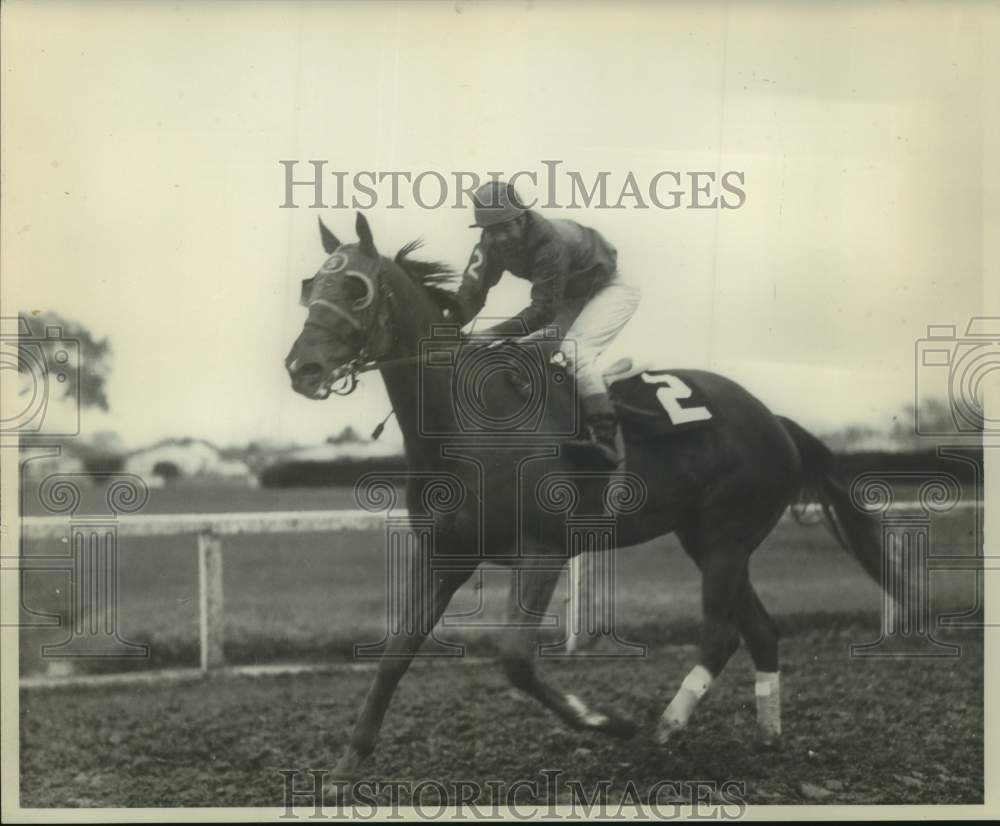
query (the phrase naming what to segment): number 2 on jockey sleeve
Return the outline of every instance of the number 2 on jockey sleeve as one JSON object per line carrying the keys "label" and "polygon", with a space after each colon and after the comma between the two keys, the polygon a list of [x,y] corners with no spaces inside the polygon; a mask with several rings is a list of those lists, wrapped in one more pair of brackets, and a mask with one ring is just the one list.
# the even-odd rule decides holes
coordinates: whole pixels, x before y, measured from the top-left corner
{"label": "number 2 on jockey sleeve", "polygon": [[466,273],[480,283],[482,280],[482,268],[484,261],[484,256],[480,245],[477,244],[473,251],[472,257],[466,269]]}

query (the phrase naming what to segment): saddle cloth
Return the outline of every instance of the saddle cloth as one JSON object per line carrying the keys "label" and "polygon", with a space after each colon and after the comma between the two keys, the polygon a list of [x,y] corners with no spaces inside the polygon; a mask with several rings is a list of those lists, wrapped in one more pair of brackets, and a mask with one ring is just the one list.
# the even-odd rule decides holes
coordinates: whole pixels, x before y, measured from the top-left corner
{"label": "saddle cloth", "polygon": [[710,398],[702,391],[691,371],[654,369],[637,366],[629,359],[622,359],[605,370],[603,375],[609,388],[609,396],[617,410],[624,434],[631,440],[647,439],[714,426],[718,422],[717,412]]}

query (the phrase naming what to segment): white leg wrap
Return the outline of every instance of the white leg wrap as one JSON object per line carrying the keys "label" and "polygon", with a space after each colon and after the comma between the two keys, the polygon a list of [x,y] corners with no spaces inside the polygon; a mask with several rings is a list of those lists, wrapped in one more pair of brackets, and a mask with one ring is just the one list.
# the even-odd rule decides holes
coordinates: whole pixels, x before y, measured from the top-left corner
{"label": "white leg wrap", "polygon": [[593,711],[581,700],[575,695],[569,694],[565,696],[567,703],[577,715],[581,722],[588,726],[595,727],[603,726],[607,723],[609,718],[602,713]]}
{"label": "white leg wrap", "polygon": [[761,672],[756,673],[755,689],[758,729],[761,736],[766,742],[776,739],[781,733],[780,704],[780,689],[779,672]]}
{"label": "white leg wrap", "polygon": [[696,665],[685,678],[676,694],[662,715],[658,731],[658,739],[664,743],[674,733],[685,727],[695,708],[710,686],[713,679],[709,671],[701,665]]}

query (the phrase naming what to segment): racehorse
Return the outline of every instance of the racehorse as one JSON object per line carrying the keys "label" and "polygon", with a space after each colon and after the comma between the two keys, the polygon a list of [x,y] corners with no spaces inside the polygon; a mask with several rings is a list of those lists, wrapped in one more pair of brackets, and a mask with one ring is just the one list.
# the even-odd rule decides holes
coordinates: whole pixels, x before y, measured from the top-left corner
{"label": "racehorse", "polygon": [[[561,441],[575,433],[578,419],[571,374],[558,356],[558,340],[551,337],[487,347],[461,336],[446,266],[410,258],[419,242],[408,244],[392,259],[379,254],[366,218],[357,213],[358,243],[343,244],[319,221],[326,259],[316,275],[303,282],[302,300],[309,314],[285,362],[295,392],[322,400],[339,387],[352,388],[359,371],[379,369],[402,433],[409,470],[405,497],[410,516],[430,514],[435,529],[433,547],[416,547],[404,586],[403,618],[387,637],[372,684],[334,778],[341,781],[357,780],[363,760],[370,755],[394,690],[454,594],[484,560],[517,570],[508,605],[512,622],[502,633],[500,662],[513,685],[543,703],[571,727],[627,737],[638,727],[613,711],[591,708],[579,697],[561,692],[537,675],[534,664],[538,628],[566,561],[579,547],[566,547],[566,510],[571,507],[616,513],[616,543],[622,548],[674,532],[702,573],[703,620],[698,660],[659,721],[655,737],[664,744],[687,723],[697,703],[744,639],[755,666],[758,734],[766,744],[780,736],[778,632],[749,579],[748,560],[789,506],[806,501],[818,502],[837,539],[876,581],[881,581],[882,555],[873,518],[854,507],[832,452],[798,424],[773,414],[743,387],[717,374],[693,371],[657,371],[634,379],[666,392],[658,422],[695,387],[716,415],[710,426],[642,434],[625,422],[626,461],[616,494],[614,474],[588,471],[561,450]],[[451,483],[448,506],[437,507],[426,494],[428,478]]]}

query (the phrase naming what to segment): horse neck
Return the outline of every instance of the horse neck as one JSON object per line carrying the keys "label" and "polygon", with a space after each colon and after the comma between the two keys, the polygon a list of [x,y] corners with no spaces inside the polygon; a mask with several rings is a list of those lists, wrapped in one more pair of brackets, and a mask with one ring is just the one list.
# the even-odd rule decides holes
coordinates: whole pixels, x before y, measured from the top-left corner
{"label": "horse neck", "polygon": [[381,370],[391,404],[404,439],[407,456],[412,466],[426,467],[440,464],[437,440],[421,434],[420,424],[421,418],[420,403],[424,401],[424,423],[433,432],[449,432],[454,425],[454,415],[450,402],[450,384],[447,377],[438,374],[442,371],[423,371],[418,359],[421,343],[430,336],[432,324],[444,322],[443,314],[426,290],[414,283],[404,273],[392,276],[392,288],[395,298],[391,311],[391,324],[396,338],[390,357],[410,360]]}

